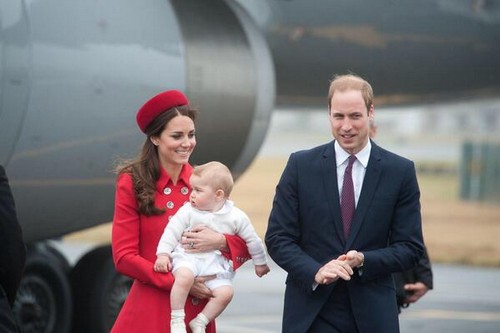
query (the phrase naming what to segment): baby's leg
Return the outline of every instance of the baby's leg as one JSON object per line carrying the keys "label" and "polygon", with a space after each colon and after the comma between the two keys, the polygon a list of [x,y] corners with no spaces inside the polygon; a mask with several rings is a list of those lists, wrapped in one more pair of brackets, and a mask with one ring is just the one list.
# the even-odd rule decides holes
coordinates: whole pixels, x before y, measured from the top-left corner
{"label": "baby's leg", "polygon": [[172,310],[171,315],[170,329],[171,333],[186,333],[185,321],[184,323],[185,317],[184,306],[188,295],[192,285],[194,281],[194,276],[193,272],[189,269],[185,267],[182,267],[175,270],[173,274],[175,278],[173,286],[170,294],[171,310]]}
{"label": "baby's leg", "polygon": [[212,290],[214,297],[210,299],[205,307],[201,312],[211,321],[218,317],[223,311],[231,301],[233,296],[233,286],[225,285]]}
{"label": "baby's leg", "polygon": [[232,286],[228,285],[223,285],[212,290],[214,297],[210,299],[205,307],[199,315],[189,323],[189,325],[193,333],[204,333],[206,327],[209,322],[213,320],[220,315],[230,302],[233,296],[233,290]]}
{"label": "baby's leg", "polygon": [[174,310],[184,309],[185,303],[188,296],[191,288],[194,282],[194,276],[193,272],[189,269],[185,267],[181,267],[173,272],[175,278],[173,286],[171,292],[170,297],[171,305],[171,309]]}

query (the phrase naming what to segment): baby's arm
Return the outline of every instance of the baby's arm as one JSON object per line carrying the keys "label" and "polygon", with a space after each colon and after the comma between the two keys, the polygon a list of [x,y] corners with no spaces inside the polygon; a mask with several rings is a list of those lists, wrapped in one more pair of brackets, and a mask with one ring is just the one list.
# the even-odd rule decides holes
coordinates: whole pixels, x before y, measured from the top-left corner
{"label": "baby's arm", "polygon": [[245,213],[241,211],[241,216],[239,220],[237,220],[237,233],[241,238],[245,240],[250,254],[251,254],[253,260],[255,272],[258,277],[261,277],[267,274],[270,270],[268,265],[264,246],[262,240],[258,236],[250,221],[248,217]]}
{"label": "baby's arm", "polygon": [[171,271],[172,267],[170,256],[167,254],[158,254],[157,257],[156,261],[154,265],[154,271],[166,273],[166,272]]}
{"label": "baby's arm", "polygon": [[189,224],[189,207],[184,204],[170,220],[166,226],[158,244],[156,253],[157,257],[153,267],[154,271],[165,273],[172,270],[172,266],[170,254],[178,243],[179,239],[180,239],[185,226]]}

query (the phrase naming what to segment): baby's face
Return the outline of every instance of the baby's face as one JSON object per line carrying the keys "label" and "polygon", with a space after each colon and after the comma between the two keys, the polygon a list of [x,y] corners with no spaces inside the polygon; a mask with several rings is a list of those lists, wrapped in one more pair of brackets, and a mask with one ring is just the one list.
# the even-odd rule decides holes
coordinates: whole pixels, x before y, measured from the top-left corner
{"label": "baby's face", "polygon": [[212,212],[218,208],[218,203],[217,199],[216,192],[209,184],[210,183],[201,177],[194,175],[192,175],[190,179],[192,190],[190,197],[190,202],[193,207],[199,210]]}

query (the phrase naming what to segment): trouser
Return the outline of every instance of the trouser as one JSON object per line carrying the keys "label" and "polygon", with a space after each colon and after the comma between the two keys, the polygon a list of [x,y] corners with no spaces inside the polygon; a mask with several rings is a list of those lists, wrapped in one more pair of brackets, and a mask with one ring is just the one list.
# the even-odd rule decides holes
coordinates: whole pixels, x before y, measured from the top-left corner
{"label": "trouser", "polygon": [[315,319],[308,331],[308,333],[314,333],[318,332],[325,333],[343,333],[347,332],[352,333],[359,333],[354,316],[351,310],[351,305],[348,293],[346,282],[339,279],[328,301],[327,301],[318,315]]}

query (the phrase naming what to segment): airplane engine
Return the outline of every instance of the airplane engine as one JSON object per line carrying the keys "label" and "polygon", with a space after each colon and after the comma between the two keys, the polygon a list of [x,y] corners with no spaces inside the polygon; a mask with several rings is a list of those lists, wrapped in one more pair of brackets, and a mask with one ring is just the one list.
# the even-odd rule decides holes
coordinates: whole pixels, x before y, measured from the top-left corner
{"label": "airplane engine", "polygon": [[[0,161],[6,168],[16,202],[17,211],[29,249],[26,275],[20,288],[16,311],[23,332],[106,332],[127,293],[113,288],[116,277],[108,268],[112,265],[109,247],[88,252],[76,266],[80,282],[69,281],[68,260],[45,240],[107,222],[112,221],[115,175],[112,170],[117,160],[135,157],[145,139],[135,124],[135,112],[148,98],[163,90],[179,89],[185,92],[193,105],[200,110],[197,126],[198,145],[192,159],[194,164],[217,159],[229,165],[236,177],[244,171],[256,155],[265,137],[275,97],[275,80],[272,58],[264,37],[247,14],[233,1],[211,0],[134,1],[130,0],[42,1],[0,0]],[[114,305],[109,312],[101,298],[92,295],[98,283]],[[72,304],[82,304],[74,295],[97,307],[92,314],[85,313],[92,305],[72,310]],[[86,320],[80,321],[81,327],[70,329],[73,312]],[[81,291],[72,295],[67,292],[71,283]],[[115,284],[126,288],[127,281]],[[101,314],[107,317],[95,319]]]}

